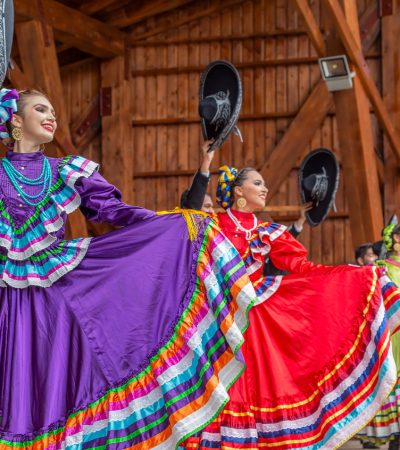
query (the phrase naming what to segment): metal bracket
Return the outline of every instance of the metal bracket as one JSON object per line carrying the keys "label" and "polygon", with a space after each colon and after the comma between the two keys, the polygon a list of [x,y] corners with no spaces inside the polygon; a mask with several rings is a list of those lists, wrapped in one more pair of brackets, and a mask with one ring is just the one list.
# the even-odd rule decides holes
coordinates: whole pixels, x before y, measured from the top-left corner
{"label": "metal bracket", "polygon": [[102,117],[109,116],[112,114],[112,88],[110,87],[103,87],[105,88],[101,88],[100,95],[100,114]]}
{"label": "metal bracket", "polygon": [[381,17],[382,17],[394,14],[393,13],[393,0],[380,0],[380,13]]}

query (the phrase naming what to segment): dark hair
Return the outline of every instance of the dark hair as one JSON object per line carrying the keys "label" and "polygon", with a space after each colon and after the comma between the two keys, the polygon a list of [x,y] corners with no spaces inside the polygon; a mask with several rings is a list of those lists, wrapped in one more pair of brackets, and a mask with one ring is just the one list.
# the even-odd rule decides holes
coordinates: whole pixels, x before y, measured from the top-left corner
{"label": "dark hair", "polygon": [[392,239],[394,234],[395,236],[395,234],[398,235],[400,234],[400,224],[399,224],[395,226],[392,232]]}
{"label": "dark hair", "polygon": [[372,249],[374,252],[374,248],[372,243],[364,243],[356,248],[355,251],[355,259],[357,262],[358,258],[363,258],[369,249]]}
{"label": "dark hair", "polygon": [[235,197],[234,188],[242,186],[244,182],[248,179],[248,176],[250,172],[258,172],[256,168],[250,167],[247,167],[240,169],[236,177],[231,183],[232,200],[232,204],[234,203],[235,199]]}
{"label": "dark hair", "polygon": [[383,240],[381,240],[374,242],[372,245],[373,252],[374,252],[380,259],[383,253],[384,255],[384,250],[382,253],[382,249],[384,246]]}
{"label": "dark hair", "polygon": [[256,169],[252,167],[246,167],[241,169],[240,169],[235,179],[232,184],[233,184],[234,188],[236,186],[242,186],[244,182],[248,177],[248,175],[249,173],[254,171],[257,172],[257,169]]}

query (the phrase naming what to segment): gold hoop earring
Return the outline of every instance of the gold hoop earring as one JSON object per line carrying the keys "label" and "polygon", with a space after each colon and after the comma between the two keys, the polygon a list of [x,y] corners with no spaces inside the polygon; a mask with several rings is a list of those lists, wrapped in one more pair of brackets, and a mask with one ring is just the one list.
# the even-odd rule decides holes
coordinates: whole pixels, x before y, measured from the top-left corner
{"label": "gold hoop earring", "polygon": [[247,202],[245,198],[243,197],[241,197],[237,199],[237,206],[240,208],[245,208],[247,204]]}
{"label": "gold hoop earring", "polygon": [[398,243],[396,242],[393,246],[393,250],[396,252],[400,252],[400,243]]}
{"label": "gold hoop earring", "polygon": [[22,129],[18,127],[14,127],[12,130],[12,138],[16,141],[21,141],[23,137],[23,133]]}

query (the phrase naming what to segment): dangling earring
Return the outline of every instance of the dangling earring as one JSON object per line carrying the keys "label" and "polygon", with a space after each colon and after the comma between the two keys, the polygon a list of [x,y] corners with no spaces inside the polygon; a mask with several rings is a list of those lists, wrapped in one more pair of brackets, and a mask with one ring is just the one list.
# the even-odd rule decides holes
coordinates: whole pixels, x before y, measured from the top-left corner
{"label": "dangling earring", "polygon": [[393,250],[396,252],[400,252],[400,243],[398,243],[396,242],[393,246]]}
{"label": "dangling earring", "polygon": [[39,148],[42,153],[44,153],[45,149],[45,145],[43,144],[41,144]]}
{"label": "dangling earring", "polygon": [[245,208],[247,204],[247,202],[245,198],[243,197],[239,197],[241,198],[238,198],[236,203],[239,208]]}
{"label": "dangling earring", "polygon": [[23,133],[22,128],[18,127],[14,127],[12,130],[12,138],[16,141],[21,141],[23,137]]}

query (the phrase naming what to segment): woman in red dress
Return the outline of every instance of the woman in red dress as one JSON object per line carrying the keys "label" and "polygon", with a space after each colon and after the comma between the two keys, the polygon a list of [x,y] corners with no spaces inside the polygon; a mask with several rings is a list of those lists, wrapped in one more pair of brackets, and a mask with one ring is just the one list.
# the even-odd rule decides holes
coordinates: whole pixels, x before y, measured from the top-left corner
{"label": "woman in red dress", "polygon": [[[262,177],[255,169],[246,168],[239,171],[224,165],[221,170],[216,200],[226,211],[216,215],[215,220],[241,254],[256,292],[255,305],[249,313],[250,325],[245,334],[245,343],[242,350],[247,369],[230,390],[230,400],[216,419],[203,430],[181,444],[181,449],[256,449],[269,447],[283,449],[303,448],[310,449],[331,449],[339,447],[372,418],[396,381],[396,371],[390,346],[390,329],[396,326],[399,316],[398,292],[386,292],[383,300],[381,284],[385,287],[385,278],[377,267],[333,266],[321,266],[308,261],[306,249],[288,233],[283,225],[257,220],[254,211],[265,206],[268,190]],[[267,256],[278,269],[290,272],[284,276],[263,276],[263,265]]]}

